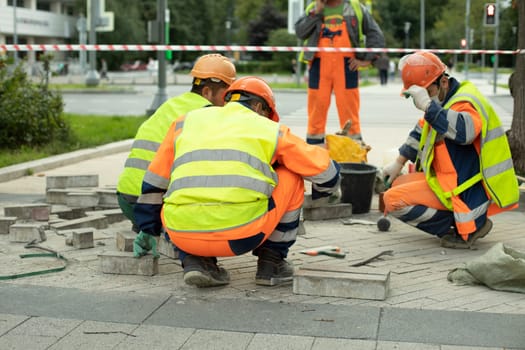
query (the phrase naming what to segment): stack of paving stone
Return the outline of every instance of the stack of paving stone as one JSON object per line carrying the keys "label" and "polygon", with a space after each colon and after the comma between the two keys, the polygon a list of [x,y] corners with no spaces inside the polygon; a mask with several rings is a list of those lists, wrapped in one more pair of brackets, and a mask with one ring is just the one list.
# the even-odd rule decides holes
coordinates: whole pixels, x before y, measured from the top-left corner
{"label": "stack of paving stone", "polygon": [[0,234],[9,234],[9,242],[29,243],[33,241],[41,242],[46,240],[46,231],[51,230],[69,237],[73,246],[80,249],[93,247],[93,230],[108,228],[110,224],[121,221],[126,219],[118,207],[116,189],[98,189],[98,175],[80,175],[78,176],[47,176],[46,181],[46,203],[23,204],[6,206],[3,208],[4,216],[0,217]]}
{"label": "stack of paving stone", "polygon": [[[54,234],[65,237],[65,244],[78,249],[94,248],[94,235],[116,223],[127,220],[118,206],[116,188],[98,188],[99,180],[97,175],[62,175],[46,177],[46,203],[38,203],[3,206],[4,215],[0,217],[0,234],[8,236],[9,243],[41,243],[47,240],[49,234]],[[107,273],[150,275],[156,274],[158,270],[158,260],[149,255],[143,259],[134,259],[132,254],[133,248],[133,241],[136,234],[130,230],[119,230],[115,234],[117,252],[111,251],[99,254],[100,265],[102,272]],[[164,239],[160,239],[158,247],[159,252],[171,258],[177,258],[173,246]]]}

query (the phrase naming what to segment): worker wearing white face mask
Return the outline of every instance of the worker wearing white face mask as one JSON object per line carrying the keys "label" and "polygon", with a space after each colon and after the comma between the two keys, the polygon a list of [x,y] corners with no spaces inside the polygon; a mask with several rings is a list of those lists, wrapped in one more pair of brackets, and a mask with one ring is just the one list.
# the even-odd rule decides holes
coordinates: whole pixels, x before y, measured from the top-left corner
{"label": "worker wearing white face mask", "polygon": [[[384,195],[385,211],[407,223],[440,238],[441,246],[451,248],[471,248],[475,241],[487,235],[492,228],[492,222],[486,217],[500,212],[516,208],[519,200],[519,191],[507,139],[497,115],[487,100],[472,83],[466,81],[461,83],[446,73],[446,65],[433,53],[421,51],[402,57],[399,67],[404,86],[402,94],[413,99],[414,105],[425,114],[410,133],[408,139],[399,149],[399,155],[395,161],[383,168],[383,173],[388,184],[392,186]],[[417,172],[399,176],[401,170],[408,159],[416,164]]]}

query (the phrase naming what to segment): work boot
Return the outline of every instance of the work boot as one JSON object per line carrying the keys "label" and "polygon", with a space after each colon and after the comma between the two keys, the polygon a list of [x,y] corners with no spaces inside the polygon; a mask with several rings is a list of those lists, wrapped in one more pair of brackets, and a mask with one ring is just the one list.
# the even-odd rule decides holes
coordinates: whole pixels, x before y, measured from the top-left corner
{"label": "work boot", "polygon": [[491,220],[487,219],[484,225],[480,229],[469,235],[468,240],[464,241],[462,237],[454,230],[448,233],[441,237],[440,242],[441,246],[443,247],[455,249],[471,249],[474,244],[477,240],[482,238],[486,236],[491,230],[493,225]]}
{"label": "work boot", "polygon": [[280,254],[277,252],[267,248],[261,248],[258,253],[257,272],[256,271],[255,281],[257,285],[261,285],[272,286],[292,281],[294,271],[293,267],[289,262],[282,258]]}
{"label": "work boot", "polygon": [[217,265],[216,258],[210,257],[204,257],[188,255],[183,259],[184,277],[184,282],[189,285],[193,285],[200,288],[207,287],[219,286],[228,284],[231,279],[227,270]]}

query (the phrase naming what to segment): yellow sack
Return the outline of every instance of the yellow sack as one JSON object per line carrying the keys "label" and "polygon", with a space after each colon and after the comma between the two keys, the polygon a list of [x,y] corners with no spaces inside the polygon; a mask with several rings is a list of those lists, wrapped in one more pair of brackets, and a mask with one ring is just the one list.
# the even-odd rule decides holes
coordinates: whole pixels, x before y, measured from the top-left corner
{"label": "yellow sack", "polygon": [[367,153],[370,151],[371,147],[367,145],[364,145],[360,142],[354,140],[347,136],[339,135],[326,135],[325,138],[330,157],[334,160],[338,162],[346,162],[367,163]]}

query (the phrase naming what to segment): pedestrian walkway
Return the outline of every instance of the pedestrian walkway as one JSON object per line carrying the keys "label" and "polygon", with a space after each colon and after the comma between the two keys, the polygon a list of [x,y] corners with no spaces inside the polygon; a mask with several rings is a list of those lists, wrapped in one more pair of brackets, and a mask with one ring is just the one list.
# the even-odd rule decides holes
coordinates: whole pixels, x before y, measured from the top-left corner
{"label": "pedestrian walkway", "polygon": [[[131,228],[128,222],[116,223],[96,232],[94,248],[77,250],[65,245],[63,236],[50,233],[42,245],[58,251],[69,259],[66,271],[0,282],[0,349],[163,349],[383,349],[463,350],[472,349],[525,349],[525,294],[496,291],[484,286],[457,286],[447,281],[448,272],[481,255],[496,243],[501,242],[519,251],[525,251],[524,211],[515,211],[494,216],[494,230],[478,243],[475,250],[456,250],[441,248],[437,239],[392,218],[390,231],[380,232],[375,225],[345,225],[339,220],[305,221],[306,234],[299,236],[288,257],[296,269],[311,264],[324,264],[331,267],[347,267],[387,249],[394,253],[371,262],[366,268],[390,272],[390,289],[386,300],[374,300],[302,295],[293,293],[292,286],[264,287],[255,285],[256,257],[249,254],[218,260],[230,272],[232,280],[229,286],[198,290],[183,283],[180,262],[162,256],[160,260],[159,273],[151,277],[102,274],[97,254],[116,249],[114,233]],[[74,160],[37,171],[32,175],[0,181],[0,207],[13,203],[45,201],[45,177],[52,175],[99,174],[99,187],[114,188],[127,155],[126,144],[106,145],[103,152],[91,157],[80,155]],[[9,243],[7,235],[0,235],[0,272],[20,265],[19,255],[28,252],[20,243]],[[336,244],[347,253],[345,259],[299,254],[300,249]],[[381,216],[375,195],[370,212],[352,217],[376,222]],[[366,132],[378,139],[392,139],[392,130],[372,127]],[[361,89],[362,103],[368,103],[382,86]]]}

